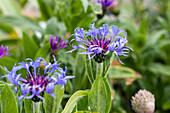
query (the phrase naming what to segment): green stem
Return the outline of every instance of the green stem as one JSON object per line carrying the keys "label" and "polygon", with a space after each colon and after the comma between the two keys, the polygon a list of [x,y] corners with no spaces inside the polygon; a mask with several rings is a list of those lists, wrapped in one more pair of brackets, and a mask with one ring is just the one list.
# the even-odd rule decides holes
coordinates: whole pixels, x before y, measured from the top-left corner
{"label": "green stem", "polygon": [[103,67],[103,63],[97,63],[97,68],[96,79],[98,76],[102,76]]}
{"label": "green stem", "polygon": [[106,65],[106,61],[104,61],[103,64],[103,69],[102,76],[103,78],[106,70],[105,69]]}
{"label": "green stem", "polygon": [[115,53],[113,53],[110,59],[110,64],[108,66],[104,75],[104,77],[106,77],[111,66],[114,59]]}
{"label": "green stem", "polygon": [[90,65],[90,70],[92,82],[93,84],[94,79],[93,70],[93,66],[92,65],[93,61],[92,60],[88,63],[90,63],[89,67]]}
{"label": "green stem", "polygon": [[33,113],[40,113],[40,102],[34,102],[33,100]]}
{"label": "green stem", "polygon": [[94,83],[92,81],[89,74],[87,72],[87,76],[89,80],[91,85]]}

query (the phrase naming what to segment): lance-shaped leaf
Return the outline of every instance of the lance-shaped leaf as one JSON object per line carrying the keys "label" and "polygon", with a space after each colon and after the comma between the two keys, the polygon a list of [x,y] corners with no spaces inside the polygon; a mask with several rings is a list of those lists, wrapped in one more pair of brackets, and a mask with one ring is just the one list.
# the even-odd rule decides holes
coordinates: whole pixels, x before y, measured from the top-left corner
{"label": "lance-shaped leaf", "polygon": [[88,103],[90,107],[90,110],[93,112],[105,113],[109,113],[111,101],[110,89],[108,85],[106,80],[104,81],[102,77],[100,76],[98,76],[94,82],[88,96],[88,102],[90,103]]}
{"label": "lance-shaped leaf", "polygon": [[63,88],[62,90],[60,85],[56,85],[54,90],[55,94],[55,98],[54,98],[47,93],[45,93],[45,113],[58,113],[58,112],[60,105],[61,102],[64,94],[64,90]]}
{"label": "lance-shaped leaf", "polygon": [[33,101],[29,99],[25,99],[24,101],[24,105],[25,111],[27,113],[33,113]]}
{"label": "lance-shaped leaf", "polygon": [[2,88],[1,97],[1,113],[18,113],[17,105],[16,100],[12,91],[11,90],[8,86],[9,85],[5,85],[3,89]]}
{"label": "lance-shaped leaf", "polygon": [[81,97],[89,95],[88,94],[88,92],[84,91],[78,91],[76,92],[71,96],[64,109],[62,113],[71,113],[77,103],[77,102]]}
{"label": "lance-shaped leaf", "polygon": [[32,40],[30,36],[29,38],[29,35],[25,33],[23,33],[23,40],[24,54],[26,58],[34,58],[34,57],[36,54],[38,50],[38,46],[33,39]]}

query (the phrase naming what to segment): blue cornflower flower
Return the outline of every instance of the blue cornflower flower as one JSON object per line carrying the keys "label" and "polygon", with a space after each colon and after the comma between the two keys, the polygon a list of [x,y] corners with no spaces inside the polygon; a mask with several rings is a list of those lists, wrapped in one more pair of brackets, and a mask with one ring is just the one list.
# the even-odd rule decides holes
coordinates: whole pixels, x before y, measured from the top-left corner
{"label": "blue cornflower flower", "polygon": [[[20,88],[22,95],[18,97],[19,101],[23,98],[30,99],[31,99],[36,102],[37,101],[44,100],[43,96],[45,92],[49,94],[53,97],[55,97],[55,95],[53,92],[55,85],[61,85],[62,87],[62,89],[67,82],[66,80],[69,79],[74,78],[74,76],[66,76],[66,71],[63,72],[61,66],[60,68],[54,56],[54,64],[48,63],[41,57],[39,57],[33,63],[33,60],[29,58],[25,60],[30,61],[27,63],[23,62],[25,61],[20,62],[18,66],[16,66],[17,64],[14,65],[12,69],[12,71],[8,71],[8,70],[5,66],[4,68],[7,72],[9,74],[7,74],[2,77],[7,77],[9,81],[15,85],[15,90],[17,90],[17,86],[20,86]],[[25,70],[27,74],[27,76],[26,78],[22,78],[22,74],[18,74],[18,72],[20,69]],[[43,65],[44,67],[44,69],[39,68]],[[65,79],[64,83],[58,81],[63,81]],[[67,67],[66,68],[67,70]]]}
{"label": "blue cornflower flower", "polygon": [[[69,42],[75,41],[78,42],[78,45],[72,45],[72,46],[74,49],[70,51],[66,52],[68,53],[72,53],[71,52],[76,50],[79,49],[85,50],[85,52],[78,53],[81,54],[85,54],[89,56],[89,60],[90,59],[94,58],[95,61],[99,63],[103,62],[105,60],[105,56],[110,52],[115,52],[120,62],[122,63],[119,58],[119,56],[128,56],[124,53],[129,53],[130,50],[133,50],[129,47],[124,45],[128,42],[126,38],[127,34],[124,30],[121,30],[121,27],[113,26],[115,25],[109,26],[106,24],[102,25],[104,26],[97,29],[97,27],[96,29],[93,23],[91,26],[91,29],[87,31],[84,31],[83,28],[79,28],[75,29],[75,34],[70,35],[76,37]],[[124,35],[124,37],[120,36],[119,35],[123,33]]]}
{"label": "blue cornflower flower", "polygon": [[63,36],[61,40],[59,40],[59,36],[57,35],[55,36],[51,35],[50,39],[49,39],[51,47],[50,58],[50,62],[53,63],[54,63],[53,58],[54,55],[56,59],[57,57],[57,51],[62,48],[67,47],[69,46],[65,44],[69,43],[67,42],[69,41],[64,41],[64,37]]}
{"label": "blue cornflower flower", "polygon": [[58,84],[62,85],[62,89],[63,88],[65,84],[66,86],[67,80],[68,79],[70,79],[74,77],[75,76],[66,76],[67,71],[67,67],[65,67],[65,71],[61,68],[60,67],[59,72],[56,72],[54,73],[58,75],[57,79],[55,79],[56,83],[54,84]]}
{"label": "blue cornflower flower", "polygon": [[104,9],[112,5],[115,1],[116,0],[96,0],[98,1],[96,2],[101,4],[103,9]]}
{"label": "blue cornflower flower", "polygon": [[[8,74],[4,76],[1,77],[7,77],[9,81],[15,85],[16,85],[15,88],[16,91],[17,89],[17,85],[21,85],[18,83],[19,77],[20,79],[21,74],[18,74],[17,76],[16,72],[23,67],[19,66],[15,66],[17,65],[15,64],[12,69],[12,71],[9,71],[5,66],[4,68],[5,70]],[[9,75],[10,75],[10,76],[9,77]]]}
{"label": "blue cornflower flower", "polygon": [[[54,51],[65,47],[69,47],[66,45],[68,41],[64,41],[64,37],[62,37],[62,38],[59,42],[59,37],[57,34],[55,38],[53,35],[51,35],[50,40],[51,49]],[[57,43],[58,43],[58,44],[57,45]]]}
{"label": "blue cornflower flower", "polygon": [[9,54],[10,49],[8,49],[8,46],[4,47],[2,46],[4,45],[1,45],[0,50],[0,58],[6,56],[10,56],[12,54]]}

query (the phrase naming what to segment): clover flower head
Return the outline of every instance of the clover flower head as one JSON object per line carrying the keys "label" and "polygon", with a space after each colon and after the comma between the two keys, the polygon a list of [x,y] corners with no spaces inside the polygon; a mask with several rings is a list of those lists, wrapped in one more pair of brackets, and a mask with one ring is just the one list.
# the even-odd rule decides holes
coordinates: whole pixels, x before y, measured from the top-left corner
{"label": "clover flower head", "polygon": [[[70,41],[71,44],[74,40],[75,41],[79,44],[77,45],[72,45],[72,46],[74,49],[67,52],[67,53],[71,53],[73,51],[80,49],[85,50],[85,52],[78,53],[81,54],[85,54],[89,56],[89,60],[90,59],[94,58],[95,61],[99,63],[103,62],[105,60],[105,56],[110,52],[114,52],[117,56],[120,62],[122,63],[119,58],[119,56],[127,56],[126,53],[129,53],[130,50],[133,50],[129,47],[124,45],[128,42],[126,38],[127,34],[124,30],[121,30],[121,27],[113,26],[115,25],[109,26],[106,24],[103,25],[103,27],[95,28],[95,24],[91,24],[91,29],[87,31],[84,31],[83,28],[79,28],[75,29],[75,34],[70,35],[76,37]],[[120,35],[121,34],[124,33],[124,37],[118,35]]]}
{"label": "clover flower head", "polygon": [[[44,100],[43,96],[45,92],[49,94],[53,97],[55,97],[55,95],[53,92],[55,85],[61,85],[63,89],[64,85],[66,85],[67,81],[65,80],[70,79],[75,77],[73,76],[66,76],[66,71],[62,71],[62,69],[63,68],[59,67],[59,63],[54,59],[54,64],[48,63],[41,57],[39,57],[33,63],[33,60],[29,58],[27,59],[28,63],[26,63],[23,61],[19,63],[18,62],[18,66],[16,66],[17,64],[14,65],[11,72],[5,66],[4,68],[7,72],[9,74],[7,74],[2,77],[7,77],[9,81],[15,85],[15,90],[17,90],[17,86],[19,86],[22,94],[19,98],[18,96],[19,102],[22,98],[31,99],[36,102],[42,100]],[[22,74],[18,74],[20,69],[25,70],[27,75],[26,79],[22,77]],[[44,69],[40,68],[44,65]],[[59,81],[64,81],[64,83],[63,83]]]}
{"label": "clover flower head", "polygon": [[10,48],[9,50],[8,46],[5,46],[5,47],[2,45],[1,44],[0,51],[0,58],[4,57],[5,56],[10,56],[12,54],[9,54]]}
{"label": "clover flower head", "polygon": [[52,34],[49,40],[50,40],[51,49],[54,50],[52,51],[57,50],[65,47],[69,47],[66,45],[68,41],[64,41],[63,42],[64,38],[63,36],[62,38],[59,42],[59,36],[58,35],[54,36]]}
{"label": "clover flower head", "polygon": [[137,113],[154,113],[155,105],[155,100],[154,95],[149,92],[150,91],[143,90],[139,90],[138,93],[135,94],[135,96],[133,96],[131,101],[132,107],[133,110]]}
{"label": "clover flower head", "polygon": [[113,0],[97,0],[97,3],[100,3],[102,6],[102,8],[106,8],[112,5],[115,1]]}

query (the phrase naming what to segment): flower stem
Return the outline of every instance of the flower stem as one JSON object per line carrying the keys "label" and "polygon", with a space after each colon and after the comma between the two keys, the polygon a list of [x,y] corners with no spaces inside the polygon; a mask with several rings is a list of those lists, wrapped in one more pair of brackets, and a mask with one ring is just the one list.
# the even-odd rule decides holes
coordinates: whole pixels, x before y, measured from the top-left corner
{"label": "flower stem", "polygon": [[97,68],[96,79],[98,76],[102,76],[103,68],[103,63],[97,63]]}
{"label": "flower stem", "polygon": [[40,113],[40,102],[34,102],[33,100],[33,113]]}
{"label": "flower stem", "polygon": [[110,64],[108,66],[104,75],[104,77],[106,77],[111,66],[114,59],[115,53],[113,53],[110,59]]}
{"label": "flower stem", "polygon": [[54,63],[54,59],[53,54],[55,56],[56,60],[58,59],[57,52],[57,50],[53,50],[51,49],[49,61],[53,64]]}

